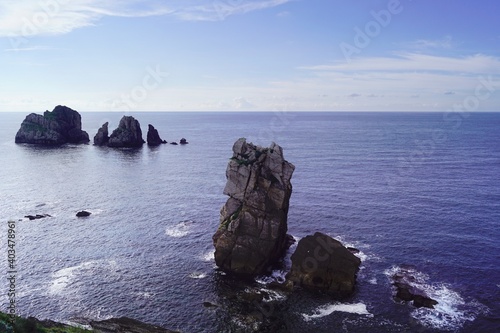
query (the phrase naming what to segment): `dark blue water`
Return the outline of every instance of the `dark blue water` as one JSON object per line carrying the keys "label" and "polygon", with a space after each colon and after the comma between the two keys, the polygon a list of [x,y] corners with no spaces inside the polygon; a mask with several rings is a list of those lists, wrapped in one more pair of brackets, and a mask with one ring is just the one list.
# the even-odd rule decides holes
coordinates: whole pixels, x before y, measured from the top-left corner
{"label": "dark blue water", "polygon": [[[135,113],[145,132],[148,123],[153,124],[167,142],[187,138],[190,145],[122,150],[95,147],[91,145],[45,148],[14,144],[14,136],[26,114],[4,113],[0,115],[0,200],[2,254],[0,270],[6,272],[7,219],[22,220],[17,222],[17,309],[19,314],[64,321],[77,317],[97,319],[125,316],[185,332],[250,332],[247,318],[254,309],[247,310],[237,304],[239,297],[251,290],[267,290],[264,276],[249,284],[233,281],[215,269],[211,237],[219,224],[219,210],[227,198],[221,193],[225,183],[225,170],[234,141],[242,136],[259,145],[268,145],[274,140],[284,148],[285,158],[297,166],[292,181],[294,187],[289,214],[289,232],[298,239],[319,230],[361,250],[362,268],[359,273],[357,292],[342,303],[325,296],[299,291],[291,295],[278,293],[260,303],[261,315],[285,321],[289,332],[492,332],[500,329],[500,115],[491,113],[446,116],[436,113]],[[419,287],[440,302],[435,309],[416,309],[409,305],[395,302],[389,276],[403,265],[413,265]],[[104,121],[110,121],[110,128],[116,127],[122,113],[82,113],[84,127],[92,138]],[[34,221],[22,219],[25,214],[46,214],[53,217]],[[77,219],[74,214],[83,208],[93,213],[88,219]],[[205,300],[222,306],[214,309],[203,307]],[[7,301],[6,292],[0,292],[4,311]],[[277,269],[272,275],[279,278],[286,273]],[[7,291],[6,278],[0,287]]]}

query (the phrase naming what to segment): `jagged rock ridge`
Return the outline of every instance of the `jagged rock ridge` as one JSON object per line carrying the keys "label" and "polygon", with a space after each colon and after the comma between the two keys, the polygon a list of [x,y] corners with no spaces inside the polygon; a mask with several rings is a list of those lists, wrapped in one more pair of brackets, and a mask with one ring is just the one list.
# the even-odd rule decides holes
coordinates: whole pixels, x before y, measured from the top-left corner
{"label": "jagged rock ridge", "polygon": [[101,146],[107,145],[107,144],[109,141],[109,132],[108,127],[109,123],[107,122],[103,124],[94,137],[93,142],[94,140],[94,145]]}
{"label": "jagged rock ridge", "polygon": [[82,130],[80,113],[68,107],[59,105],[55,107],[53,111],[45,111],[43,115],[32,113],[26,117],[16,135],[15,140],[16,143],[23,143],[49,145],[59,145],[67,143],[75,143],[73,144],[87,143],[90,141],[87,132]]}
{"label": "jagged rock ridge", "polygon": [[155,129],[153,125],[149,124],[148,126],[147,139],[147,144],[150,146],[157,146],[161,144],[164,144],[168,143],[166,141],[161,139],[157,130],[158,129]]}
{"label": "jagged rock ridge", "polygon": [[289,206],[289,201],[292,191],[291,178],[295,167],[284,159],[282,147],[274,143],[268,148],[259,147],[247,142],[243,138],[236,141],[233,147],[233,155],[228,164],[226,172],[227,182],[223,193],[230,197],[222,208],[219,228],[213,237],[216,264],[225,271],[243,275],[256,275],[264,272],[267,267],[282,256],[288,244],[286,235],[287,229],[287,217]]}
{"label": "jagged rock ridge", "polygon": [[142,131],[139,123],[134,117],[130,116],[123,116],[119,123],[119,126],[114,130],[109,138],[108,145],[110,147],[141,147],[145,142],[142,137]]}

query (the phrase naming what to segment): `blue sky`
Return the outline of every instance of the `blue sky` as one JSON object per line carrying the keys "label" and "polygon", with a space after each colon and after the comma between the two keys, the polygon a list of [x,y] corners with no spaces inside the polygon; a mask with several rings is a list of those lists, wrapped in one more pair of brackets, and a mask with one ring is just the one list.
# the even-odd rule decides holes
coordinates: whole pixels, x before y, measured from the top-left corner
{"label": "blue sky", "polygon": [[43,111],[61,103],[80,111],[224,111],[252,110],[275,111],[445,111],[451,109],[473,111],[500,111],[500,2],[496,0],[471,1],[459,0],[373,0],[369,1],[353,0],[119,0],[3,0],[0,4],[0,111]]}

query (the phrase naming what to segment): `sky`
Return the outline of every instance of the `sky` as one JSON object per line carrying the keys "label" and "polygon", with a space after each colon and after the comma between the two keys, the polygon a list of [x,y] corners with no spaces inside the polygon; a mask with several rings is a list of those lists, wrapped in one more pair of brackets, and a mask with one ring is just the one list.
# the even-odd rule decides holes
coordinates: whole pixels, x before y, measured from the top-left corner
{"label": "sky", "polygon": [[496,0],[468,1],[462,0],[175,0],[0,0],[0,111],[41,112],[60,104],[82,111],[448,111],[500,111],[500,2]]}

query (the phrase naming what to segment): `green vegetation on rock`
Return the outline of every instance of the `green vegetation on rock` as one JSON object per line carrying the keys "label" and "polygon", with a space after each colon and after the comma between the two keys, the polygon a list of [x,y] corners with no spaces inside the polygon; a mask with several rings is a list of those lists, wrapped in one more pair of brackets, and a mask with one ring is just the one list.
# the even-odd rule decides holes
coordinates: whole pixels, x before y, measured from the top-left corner
{"label": "green vegetation on rock", "polygon": [[35,319],[31,318],[26,319],[21,317],[16,316],[13,322],[11,316],[0,312],[0,332],[11,333],[92,333],[93,331],[71,326],[57,323],[53,322],[42,322]]}

